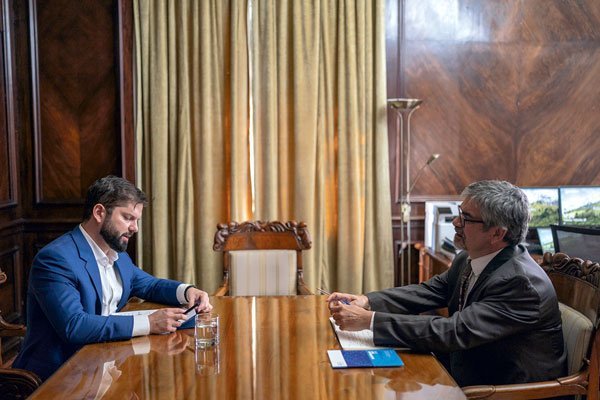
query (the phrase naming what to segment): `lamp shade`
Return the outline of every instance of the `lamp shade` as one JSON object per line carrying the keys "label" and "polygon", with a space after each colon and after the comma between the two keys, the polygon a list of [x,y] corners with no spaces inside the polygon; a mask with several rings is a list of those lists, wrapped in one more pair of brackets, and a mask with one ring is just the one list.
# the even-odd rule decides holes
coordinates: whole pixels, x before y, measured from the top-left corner
{"label": "lamp shade", "polygon": [[422,102],[422,100],[418,99],[400,98],[396,98],[394,99],[388,99],[387,101],[389,105],[393,108],[401,110],[410,110],[415,108],[419,106]]}

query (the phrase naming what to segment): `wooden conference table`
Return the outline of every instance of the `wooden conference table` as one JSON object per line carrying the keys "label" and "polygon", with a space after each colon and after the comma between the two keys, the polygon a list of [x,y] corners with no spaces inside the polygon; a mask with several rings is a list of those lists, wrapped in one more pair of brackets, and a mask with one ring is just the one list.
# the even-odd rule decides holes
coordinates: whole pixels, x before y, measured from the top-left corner
{"label": "wooden conference table", "polygon": [[[125,341],[86,345],[70,359],[32,395],[32,399],[207,399],[329,399],[333,400],[406,399],[464,399],[465,395],[433,355],[399,352],[405,367],[391,368],[333,370],[330,365],[326,349],[340,349],[328,319],[329,315],[323,296],[292,296],[283,297],[211,297],[215,312],[220,315],[221,340],[218,346],[204,350],[195,350],[193,329],[182,330],[169,335],[152,335]],[[135,354],[133,348],[141,345],[151,349],[144,354]],[[157,308],[157,304],[141,303],[136,308]]]}

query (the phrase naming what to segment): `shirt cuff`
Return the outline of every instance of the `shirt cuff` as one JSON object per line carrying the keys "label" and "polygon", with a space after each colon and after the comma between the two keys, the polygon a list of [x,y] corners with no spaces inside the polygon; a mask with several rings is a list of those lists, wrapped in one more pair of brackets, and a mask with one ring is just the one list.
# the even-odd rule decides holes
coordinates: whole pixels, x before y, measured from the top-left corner
{"label": "shirt cuff", "polygon": [[139,336],[148,335],[150,332],[150,326],[149,319],[147,315],[134,315],[133,318],[134,318],[133,323],[132,337]]}
{"label": "shirt cuff", "polygon": [[373,311],[372,316],[369,329],[372,331],[373,331],[374,321],[375,315],[375,311],[374,313]]}
{"label": "shirt cuff", "polygon": [[192,287],[195,285],[181,283],[177,288],[176,291],[176,295],[177,299],[180,303],[181,304],[187,304],[188,302],[186,298],[185,297],[185,292],[188,287]]}

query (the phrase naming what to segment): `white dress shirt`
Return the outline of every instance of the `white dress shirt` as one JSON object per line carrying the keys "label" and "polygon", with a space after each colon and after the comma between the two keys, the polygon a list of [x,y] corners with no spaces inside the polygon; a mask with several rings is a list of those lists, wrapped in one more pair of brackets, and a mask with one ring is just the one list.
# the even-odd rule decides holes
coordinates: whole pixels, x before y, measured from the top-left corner
{"label": "white dress shirt", "polygon": [[[92,250],[97,263],[101,279],[102,293],[102,305],[101,316],[107,316],[116,312],[119,303],[122,297],[123,291],[123,285],[120,276],[114,268],[114,264],[118,259],[118,253],[111,249],[108,250],[108,253],[104,253],[98,245],[85,230],[80,224],[79,228]],[[134,315],[132,336],[138,336],[150,334],[150,323],[147,315]],[[182,304],[188,303],[185,297],[185,291],[190,284],[181,284],[177,287],[176,294],[178,301]]]}

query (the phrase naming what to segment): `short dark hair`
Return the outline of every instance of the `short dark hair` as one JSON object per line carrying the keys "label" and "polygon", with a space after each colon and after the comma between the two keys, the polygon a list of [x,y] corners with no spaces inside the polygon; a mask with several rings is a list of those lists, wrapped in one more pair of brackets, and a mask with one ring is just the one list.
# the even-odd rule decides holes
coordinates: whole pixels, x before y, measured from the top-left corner
{"label": "short dark hair", "polygon": [[123,178],[110,175],[95,181],[87,190],[83,214],[83,220],[86,221],[92,216],[93,209],[96,204],[102,204],[106,209],[109,216],[115,207],[124,205],[131,202],[145,206],[148,204],[146,194],[130,182]]}

